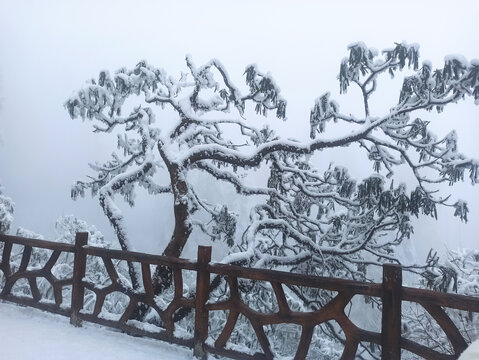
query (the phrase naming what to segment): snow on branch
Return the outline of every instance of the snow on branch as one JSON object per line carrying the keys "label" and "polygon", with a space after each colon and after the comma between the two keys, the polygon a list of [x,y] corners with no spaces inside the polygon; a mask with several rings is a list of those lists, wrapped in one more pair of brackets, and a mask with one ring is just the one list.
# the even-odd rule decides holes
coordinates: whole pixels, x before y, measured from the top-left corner
{"label": "snow on branch", "polygon": [[[176,78],[142,60],[132,69],[123,68],[112,74],[103,70],[65,103],[71,117],[91,120],[95,132],[118,132],[118,153],[113,153],[110,160],[90,165],[96,174],[88,181],[77,182],[72,189],[72,197],[83,195],[87,189],[97,196],[123,247],[130,248],[124,218],[114,196],[119,195],[129,204],[133,206],[138,185],[153,195],[166,194],[173,197],[174,230],[164,254],[179,256],[194,226],[214,241],[225,241],[232,252],[224,261],[245,263],[255,266],[280,266],[305,271],[312,269],[319,274],[360,278],[366,278],[367,265],[397,261],[393,249],[413,233],[410,217],[424,215],[436,218],[438,206],[453,207],[455,216],[467,222],[468,209],[465,201],[450,201],[448,195],[437,192],[435,185],[445,181],[452,185],[468,176],[473,184],[477,183],[479,162],[459,152],[454,130],[442,138],[430,131],[429,122],[420,118],[420,110],[441,112],[444,107],[470,96],[479,102],[479,64],[477,60],[468,61],[459,56],[446,56],[444,66],[435,70],[429,61],[419,62],[419,46],[400,42],[381,52],[356,42],[348,47],[349,56],[341,62],[338,79],[342,94],[352,85],[360,88],[365,114],[341,114],[339,105],[327,92],[315,100],[310,115],[310,141],[302,142],[279,137],[271,126],[255,126],[246,110],[249,105],[257,115],[267,117],[272,111],[277,118],[286,120],[286,102],[271,74],[262,72],[253,64],[244,70],[245,86],[235,85],[223,64],[215,58],[198,67],[190,56],[186,56],[186,71]],[[225,203],[213,204],[198,196],[197,186],[188,181],[192,170],[203,172],[208,179],[230,183],[240,196],[258,196],[258,203],[250,210],[250,222],[246,230],[240,235],[236,216]],[[371,175],[363,179],[354,179],[344,167],[332,165],[325,171],[318,168],[310,155],[322,150],[356,145],[371,165]],[[396,77],[404,69],[410,69],[398,92],[397,102],[390,104],[390,111],[377,115],[368,103],[384,73]],[[250,187],[244,178],[260,167],[269,167],[269,177],[262,186]],[[395,177],[398,168],[407,168],[417,181],[409,188]],[[328,137],[328,126],[337,122],[345,123],[349,130],[336,138]],[[170,114],[162,116],[164,107],[175,113],[170,131],[165,131]],[[156,174],[165,172],[170,180],[158,185]]]}

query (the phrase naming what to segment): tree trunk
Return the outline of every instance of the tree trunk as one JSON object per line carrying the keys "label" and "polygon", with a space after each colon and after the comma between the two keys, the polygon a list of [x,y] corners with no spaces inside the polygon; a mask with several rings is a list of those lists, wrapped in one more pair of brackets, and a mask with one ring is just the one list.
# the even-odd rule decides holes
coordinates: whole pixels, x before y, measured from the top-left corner
{"label": "tree trunk", "polygon": [[[174,197],[174,205],[175,227],[171,238],[162,255],[179,258],[186,243],[192,231],[192,227],[189,221],[188,196],[188,186],[185,178],[185,174],[180,170],[178,165],[173,163],[167,163],[167,165],[170,175],[172,189]],[[171,286],[172,282],[172,272],[170,268],[161,266],[157,266],[153,278],[153,284],[156,295],[160,293]]]}
{"label": "tree trunk", "polygon": [[[166,166],[169,173],[172,191],[174,198],[174,208],[175,224],[172,236],[162,255],[179,258],[186,243],[192,231],[192,227],[189,221],[189,212],[188,185],[186,181],[186,175],[182,168],[178,164],[171,161],[162,149],[162,143],[158,143],[158,150]],[[153,275],[152,282],[155,295],[159,295],[169,288],[170,288],[173,282],[173,274],[171,268],[163,266],[157,266]],[[144,304],[140,304],[133,315],[134,318],[141,320],[145,318],[149,307]],[[179,309],[178,313],[188,313],[190,309]]]}
{"label": "tree trunk", "polygon": [[177,170],[178,165],[173,173],[170,170],[171,181],[174,197],[174,206],[175,226],[171,239],[163,253],[164,256],[180,257],[183,249],[192,230],[192,227],[189,221],[188,196],[188,186],[185,179],[185,175]]}

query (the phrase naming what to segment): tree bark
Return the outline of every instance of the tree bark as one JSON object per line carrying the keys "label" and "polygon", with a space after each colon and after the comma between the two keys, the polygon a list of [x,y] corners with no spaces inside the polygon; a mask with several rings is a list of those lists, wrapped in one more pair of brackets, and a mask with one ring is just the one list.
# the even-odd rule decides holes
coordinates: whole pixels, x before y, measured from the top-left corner
{"label": "tree bark", "polygon": [[189,221],[188,196],[188,185],[187,185],[184,173],[180,171],[178,165],[170,165],[170,175],[174,198],[174,206],[175,226],[171,239],[163,253],[164,256],[180,257],[183,249],[192,230],[192,227]]}
{"label": "tree bark", "polygon": [[[168,244],[163,252],[163,255],[173,257],[179,258],[186,243],[192,231],[192,227],[189,220],[188,185],[186,181],[185,174],[177,164],[165,161],[170,175],[171,185],[174,198],[174,208],[175,224],[172,236]],[[161,266],[157,266],[153,278],[153,284],[156,295],[160,293],[171,286],[172,280],[172,272],[170,268]]]}
{"label": "tree bark", "polygon": [[[158,146],[158,150],[166,166],[169,173],[172,191],[174,198],[174,208],[175,224],[172,237],[161,255],[179,258],[192,230],[191,224],[189,220],[189,212],[188,185],[186,181],[186,175],[182,168],[178,163],[172,162],[162,148],[163,144],[159,141]],[[166,289],[170,288],[173,282],[173,274],[171,268],[163,266],[157,266],[152,278],[152,282],[155,295],[163,293]],[[148,306],[141,303],[133,315],[135,319],[143,320],[148,310]],[[179,313],[183,313],[185,309],[179,309]],[[184,313],[187,314],[189,310]]]}

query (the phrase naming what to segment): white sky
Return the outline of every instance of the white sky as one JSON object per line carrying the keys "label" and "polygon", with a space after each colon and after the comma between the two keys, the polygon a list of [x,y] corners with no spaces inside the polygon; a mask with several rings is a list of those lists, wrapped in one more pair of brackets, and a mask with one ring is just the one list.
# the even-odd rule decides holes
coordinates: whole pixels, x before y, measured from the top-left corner
{"label": "white sky", "polygon": [[[403,1],[394,3],[385,1],[157,1],[0,1],[0,182],[16,203],[15,224],[52,237],[55,219],[60,215],[73,213],[95,225],[108,236],[113,235],[96,199],[85,198],[74,202],[70,199],[70,184],[90,173],[87,163],[104,159],[115,149],[116,139],[92,134],[89,124],[70,120],[63,106],[66,99],[87,80],[103,69],[113,71],[123,66],[131,67],[143,59],[176,75],[185,68],[184,57],[189,52],[197,65],[214,57],[221,61],[237,84],[243,84],[242,74],[246,65],[256,62],[262,71],[271,71],[288,102],[288,122],[276,123],[282,132],[297,138],[307,138],[309,113],[315,98],[327,91],[348,111],[358,111],[358,94],[351,90],[347,96],[339,96],[336,77],[341,59],[347,55],[346,47],[350,42],[361,41],[380,50],[402,40],[419,43],[422,60],[431,60],[434,66],[441,67],[445,54],[462,54],[468,59],[479,58],[477,19],[479,1]],[[478,246],[479,218],[479,189],[465,183],[450,191],[470,200],[470,223],[465,225],[455,220],[450,212],[441,212],[442,223],[421,218],[416,224],[416,240],[408,249],[422,254],[430,247]],[[138,249],[159,252],[170,235],[171,207],[155,200],[143,199],[134,210],[125,210],[132,222],[129,233],[136,234]],[[441,135],[455,128],[459,136],[459,150],[479,159],[477,140],[479,110],[469,98],[435,118],[435,128]],[[398,96],[400,81],[390,82],[386,76],[377,89],[383,93],[375,97],[373,112],[384,113]],[[346,157],[333,161],[362,167],[362,162]]]}

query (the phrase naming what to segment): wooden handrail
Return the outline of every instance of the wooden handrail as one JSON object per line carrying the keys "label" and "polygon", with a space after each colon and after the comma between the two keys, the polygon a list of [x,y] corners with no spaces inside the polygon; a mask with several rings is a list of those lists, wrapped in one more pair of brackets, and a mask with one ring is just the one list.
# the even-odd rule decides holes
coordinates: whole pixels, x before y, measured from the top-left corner
{"label": "wooden handrail", "polygon": [[148,263],[152,265],[158,265],[167,266],[173,268],[180,268],[186,270],[197,270],[197,263],[186,259],[156,255],[130,251],[119,250],[102,248],[88,245],[89,246],[84,246],[84,252],[88,255],[103,257],[134,262]]}
{"label": "wooden handrail", "polygon": [[303,286],[333,291],[350,291],[356,294],[369,296],[380,297],[383,295],[382,284],[368,283],[358,281],[324,277],[293,273],[275,270],[251,268],[242,267],[234,265],[215,263],[211,263],[208,267],[208,271],[215,274],[226,276],[234,276],[246,279],[260,281],[276,281],[288,285]]}
{"label": "wooden handrail", "polygon": [[427,304],[451,308],[464,311],[479,312],[479,297],[475,297],[456,294],[436,292],[434,291],[408,287],[402,287],[402,301],[408,301],[423,304]]}
{"label": "wooden handrail", "polygon": [[9,243],[28,246],[33,247],[46,249],[53,250],[58,250],[64,252],[68,252],[72,253],[75,252],[75,246],[72,244],[55,242],[51,241],[36,239],[0,234],[0,242]]}
{"label": "wooden handrail", "polygon": [[[449,294],[402,286],[400,265],[384,264],[382,283],[366,283],[357,281],[292,273],[274,270],[250,268],[211,262],[211,247],[199,247],[197,261],[148,254],[137,252],[108,249],[88,245],[88,233],[77,233],[75,244],[71,244],[6,235],[0,235],[0,242],[4,243],[2,258],[0,266],[6,282],[0,294],[0,299],[38,308],[70,317],[72,325],[81,326],[82,320],[117,328],[132,334],[151,337],[194,348],[194,356],[204,359],[207,352],[237,359],[272,359],[274,355],[263,329],[264,325],[288,323],[300,325],[302,332],[295,360],[304,359],[307,355],[316,325],[333,320],[341,327],[346,338],[342,360],[354,359],[360,342],[369,342],[382,345],[382,359],[399,360],[402,348],[428,360],[440,359],[449,360],[456,359],[467,345],[461,334],[442,307],[479,313],[479,298],[454,294]],[[401,305],[403,301],[418,303],[436,320],[452,344],[454,354],[444,354],[408,339],[401,337]],[[382,333],[367,331],[356,326],[345,314],[345,308],[356,294],[379,298],[382,302]],[[307,312],[295,312],[291,310],[285,296],[283,285],[322,289],[337,292],[331,301],[318,310]],[[265,314],[254,311],[241,298],[239,284],[239,279],[269,282],[279,308],[278,312]],[[251,356],[225,347],[240,314],[249,319],[263,351]],[[160,309],[156,303],[150,266],[159,266],[170,271],[174,288],[174,297],[165,309]],[[144,289],[140,290],[131,289],[121,282],[112,259],[140,263]],[[141,302],[156,311],[164,325],[164,331],[154,332],[133,325],[128,322]],[[104,319],[100,315],[106,296],[116,290],[129,297],[129,304],[119,320]],[[181,309],[195,309],[194,337],[190,339],[177,338],[174,333],[175,313]],[[107,287],[85,280],[87,256],[100,257],[112,282]],[[208,313],[216,310],[228,310],[228,316],[221,333],[213,345],[204,343],[208,336]],[[52,269],[62,252],[74,253],[73,278],[59,279],[52,275]],[[226,280],[230,291],[229,299],[217,302],[210,298],[210,274],[218,275]],[[183,293],[183,279],[182,270],[196,271],[197,276],[195,298],[185,297]],[[34,248],[48,249],[54,251],[42,269],[28,267]],[[44,303],[35,280],[40,277],[44,278],[53,286],[55,303]],[[11,294],[14,284],[21,279],[27,279],[33,298]],[[96,294],[95,306],[92,314],[83,313],[85,288]],[[13,271],[10,263],[13,245],[24,246],[19,266]],[[70,309],[63,304],[62,291],[65,286],[72,286],[72,296]]]}

